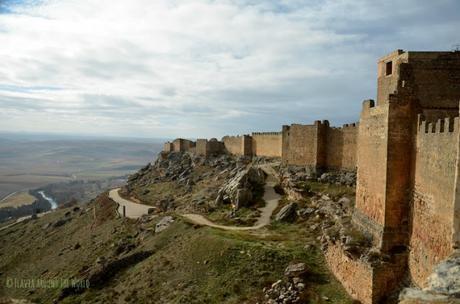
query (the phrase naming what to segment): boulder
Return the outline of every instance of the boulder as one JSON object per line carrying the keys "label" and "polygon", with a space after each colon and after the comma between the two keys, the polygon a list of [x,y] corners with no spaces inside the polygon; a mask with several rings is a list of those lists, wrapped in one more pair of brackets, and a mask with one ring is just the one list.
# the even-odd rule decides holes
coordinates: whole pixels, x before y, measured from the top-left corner
{"label": "boulder", "polygon": [[344,208],[351,208],[351,201],[350,199],[346,197],[341,197],[343,198],[339,199],[338,204],[339,204]]}
{"label": "boulder", "polygon": [[304,276],[307,272],[308,270],[305,263],[290,263],[286,268],[284,273],[286,277],[290,277],[291,278],[296,277],[300,277]]}
{"label": "boulder", "polygon": [[250,168],[240,171],[221,188],[218,193],[215,203],[216,207],[223,203],[228,202],[234,204],[236,209],[243,207],[248,206],[251,202],[253,198],[253,192],[256,187],[264,184],[265,180],[265,173],[259,168],[250,167]]}
{"label": "boulder", "polygon": [[277,214],[275,218],[276,221],[293,222],[297,219],[297,215],[296,211],[298,206],[297,203],[293,202],[283,207]]}

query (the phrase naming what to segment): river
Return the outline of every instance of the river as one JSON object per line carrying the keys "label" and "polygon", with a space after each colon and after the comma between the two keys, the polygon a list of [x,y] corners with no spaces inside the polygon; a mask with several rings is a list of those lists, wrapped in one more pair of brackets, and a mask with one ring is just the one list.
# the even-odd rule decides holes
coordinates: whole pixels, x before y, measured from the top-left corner
{"label": "river", "polygon": [[58,206],[57,202],[52,198],[48,196],[43,192],[45,191],[39,191],[38,193],[46,200],[50,203],[51,207],[51,209],[56,209]]}

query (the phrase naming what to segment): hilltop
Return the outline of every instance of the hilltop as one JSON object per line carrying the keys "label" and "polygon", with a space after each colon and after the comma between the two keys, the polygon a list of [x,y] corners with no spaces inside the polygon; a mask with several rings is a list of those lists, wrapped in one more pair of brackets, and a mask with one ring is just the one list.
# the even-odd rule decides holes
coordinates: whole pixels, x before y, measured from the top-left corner
{"label": "hilltop", "polygon": [[[56,211],[34,220],[27,220],[0,231],[0,236],[5,245],[0,248],[0,278],[4,283],[11,278],[39,278],[47,280],[74,278],[90,283],[88,288],[67,288],[60,286],[51,289],[29,288],[8,288],[3,283],[0,294],[9,298],[27,300],[36,303],[51,303],[57,300],[61,303],[152,303],[312,303],[351,303],[350,298],[327,268],[321,249],[324,237],[322,230],[335,225],[333,213],[343,220],[353,202],[354,188],[336,183],[330,184],[300,168],[288,169],[280,165],[277,159],[237,157],[227,155],[215,157],[198,157],[188,153],[173,153],[166,156],[161,154],[158,159],[131,176],[127,185],[121,192],[125,197],[153,206],[152,213],[135,220],[121,217],[117,212],[117,206],[105,193],[84,206],[64,206]],[[269,166],[280,180],[275,189],[283,195],[268,227],[250,231],[228,231],[197,225],[182,217],[185,212],[199,214],[223,225],[250,226],[260,215],[256,209],[264,205],[262,188],[256,181],[261,182],[260,165]],[[252,195],[245,200],[238,198],[241,204],[236,210],[232,210],[233,197],[229,185],[242,178]],[[340,208],[335,208],[335,201],[341,201]]]}

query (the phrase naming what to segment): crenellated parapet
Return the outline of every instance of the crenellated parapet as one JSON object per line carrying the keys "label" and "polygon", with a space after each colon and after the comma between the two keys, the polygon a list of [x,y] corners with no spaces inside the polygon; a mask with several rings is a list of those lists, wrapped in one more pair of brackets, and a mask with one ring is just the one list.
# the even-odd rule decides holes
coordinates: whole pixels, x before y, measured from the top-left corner
{"label": "crenellated parapet", "polygon": [[252,136],[281,136],[282,134],[282,132],[252,132]]}
{"label": "crenellated parapet", "polygon": [[458,133],[459,129],[459,117],[450,117],[440,118],[434,121],[430,121],[426,119],[424,115],[420,114],[418,116],[418,134],[420,137],[423,133],[428,134],[451,133]]}
{"label": "crenellated parapet", "polygon": [[458,211],[460,207],[457,196],[459,188],[459,170],[458,166],[459,160],[459,117],[445,117],[431,120],[420,114],[417,119],[416,148],[414,158],[414,184],[411,195],[412,225],[409,245],[411,249],[409,257],[409,270],[412,278],[418,285],[423,286],[426,277],[430,275],[435,265],[451,254],[454,247],[458,246],[459,220]]}

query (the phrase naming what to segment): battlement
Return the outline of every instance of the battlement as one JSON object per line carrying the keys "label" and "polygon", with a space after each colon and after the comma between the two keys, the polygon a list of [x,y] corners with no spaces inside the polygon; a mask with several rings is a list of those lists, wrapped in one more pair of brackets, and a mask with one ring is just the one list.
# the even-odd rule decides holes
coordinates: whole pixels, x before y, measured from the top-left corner
{"label": "battlement", "polygon": [[458,133],[459,129],[459,117],[450,117],[440,118],[435,121],[428,121],[422,114],[418,114],[418,131],[419,135],[422,134],[428,134],[451,133]]}
{"label": "battlement", "polygon": [[282,132],[254,132],[253,131],[252,136],[265,136],[282,135]]}
{"label": "battlement", "polygon": [[358,128],[359,127],[359,123],[351,123],[349,124],[344,124],[340,127],[335,127],[337,126],[330,127],[331,129],[336,130],[344,130],[342,131],[350,130],[354,130]]}
{"label": "battlement", "polygon": [[222,140],[232,138],[238,138],[240,139],[246,137],[250,137],[250,135],[246,134],[244,135],[224,135],[226,136],[222,137]]}

